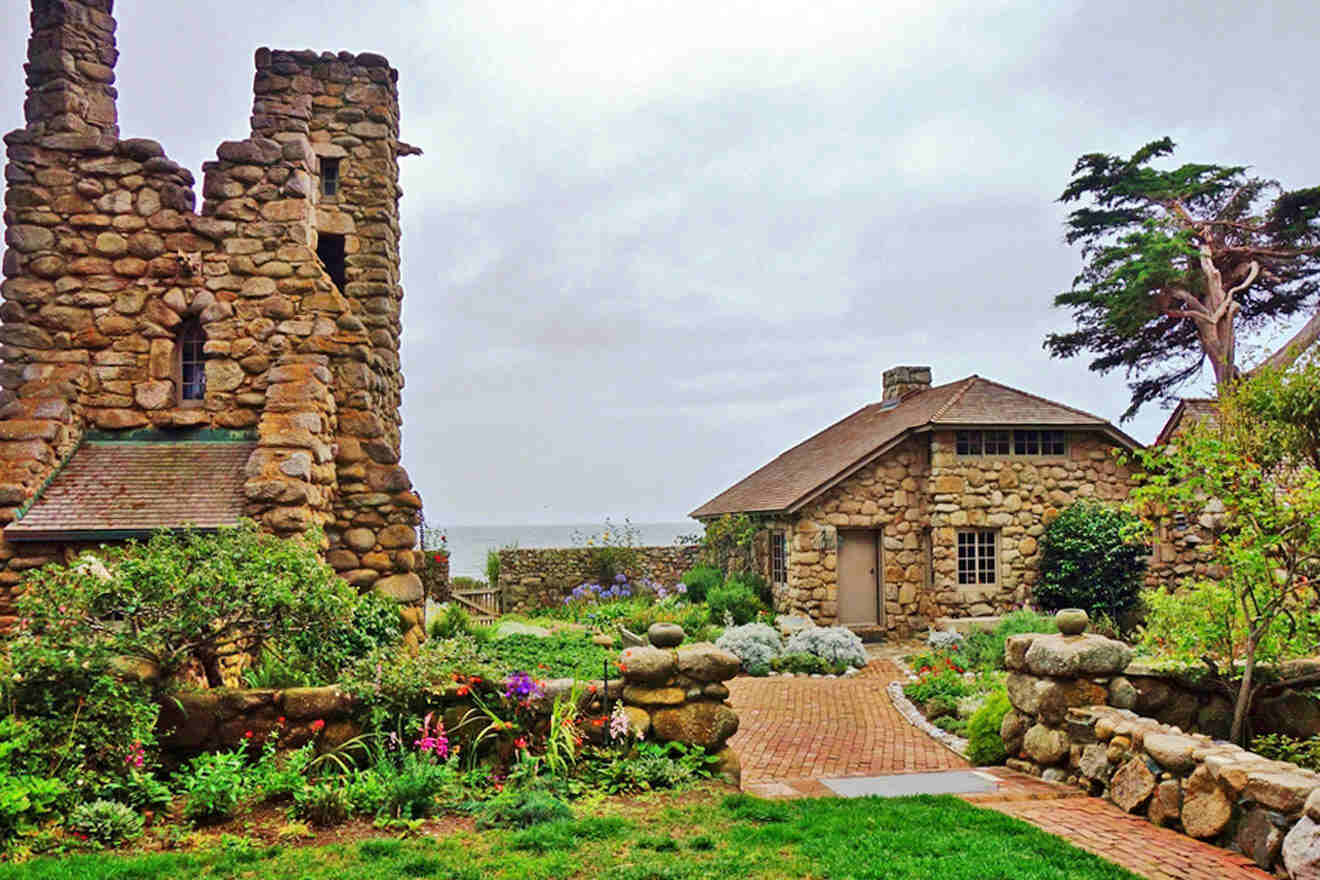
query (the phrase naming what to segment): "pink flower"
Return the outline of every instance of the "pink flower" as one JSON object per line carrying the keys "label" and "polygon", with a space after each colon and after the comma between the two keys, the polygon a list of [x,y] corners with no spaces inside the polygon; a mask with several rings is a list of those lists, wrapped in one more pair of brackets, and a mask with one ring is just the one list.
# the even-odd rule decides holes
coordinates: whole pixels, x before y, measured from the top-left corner
{"label": "pink flower", "polygon": [[311,729],[315,732],[321,731],[325,726],[324,720],[318,719],[313,721],[311,725]]}

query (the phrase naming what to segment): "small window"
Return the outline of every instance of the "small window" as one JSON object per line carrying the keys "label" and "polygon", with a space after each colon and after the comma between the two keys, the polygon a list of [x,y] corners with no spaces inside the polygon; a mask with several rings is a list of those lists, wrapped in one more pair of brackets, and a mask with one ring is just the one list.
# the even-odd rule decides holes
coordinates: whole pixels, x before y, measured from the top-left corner
{"label": "small window", "polygon": [[320,162],[321,166],[321,192],[323,196],[330,197],[337,196],[340,178],[340,158],[322,158]]}
{"label": "small window", "polygon": [[958,431],[956,437],[956,450],[958,455],[982,455],[982,432],[978,431]]}
{"label": "small window", "polygon": [[787,561],[786,534],[782,531],[772,531],[770,537],[771,582],[775,584],[787,584]]}
{"label": "small window", "polygon": [[324,266],[327,273],[341,292],[345,291],[346,283],[346,266],[345,239],[343,235],[320,233],[318,237],[317,254]]}
{"label": "small window", "polygon": [[1017,430],[1013,432],[1014,454],[1021,455],[1064,455],[1066,451],[1066,436],[1064,431]]}
{"label": "small window", "polygon": [[202,401],[205,397],[205,365],[204,356],[205,334],[199,322],[192,320],[184,323],[180,329],[176,345],[178,360],[178,376],[181,401]]}
{"label": "small window", "polygon": [[997,583],[997,540],[995,531],[960,531],[957,535],[957,561],[958,581],[959,585],[992,584]]}
{"label": "small window", "polygon": [[1010,442],[1011,432],[1004,430],[984,431],[983,447],[985,455],[1007,455],[1011,453],[1011,446]]}

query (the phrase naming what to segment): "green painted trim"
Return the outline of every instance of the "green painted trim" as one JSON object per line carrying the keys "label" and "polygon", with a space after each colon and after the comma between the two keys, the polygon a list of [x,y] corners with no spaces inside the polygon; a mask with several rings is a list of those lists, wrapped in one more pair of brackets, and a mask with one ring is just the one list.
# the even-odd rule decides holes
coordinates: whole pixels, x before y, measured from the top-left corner
{"label": "green painted trim", "polygon": [[87,442],[102,443],[140,443],[144,444],[166,442],[249,442],[257,440],[257,432],[253,429],[221,429],[203,428],[176,430],[165,430],[154,428],[141,428],[137,429],[118,431],[92,430],[85,433],[84,437]]}

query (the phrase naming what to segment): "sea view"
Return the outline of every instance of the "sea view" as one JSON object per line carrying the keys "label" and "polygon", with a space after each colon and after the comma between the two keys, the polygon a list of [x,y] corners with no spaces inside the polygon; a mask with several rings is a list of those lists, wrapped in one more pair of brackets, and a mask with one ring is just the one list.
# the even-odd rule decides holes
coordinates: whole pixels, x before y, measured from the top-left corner
{"label": "sea view", "polygon": [[[446,534],[451,554],[450,563],[451,576],[485,577],[485,558],[488,550],[512,546],[528,548],[583,546],[588,538],[601,535],[605,528],[602,522],[592,524],[479,526],[431,527]],[[636,546],[672,545],[682,535],[701,534],[702,526],[693,520],[683,522],[633,523],[627,524],[634,533]],[[625,524],[620,521],[613,524],[621,530]]]}

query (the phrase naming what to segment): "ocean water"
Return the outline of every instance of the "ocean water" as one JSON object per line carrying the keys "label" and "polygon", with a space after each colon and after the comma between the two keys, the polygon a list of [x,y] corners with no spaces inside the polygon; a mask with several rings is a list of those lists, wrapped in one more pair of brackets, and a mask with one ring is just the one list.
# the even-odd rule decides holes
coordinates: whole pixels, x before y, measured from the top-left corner
{"label": "ocean water", "polygon": [[[588,524],[501,526],[454,526],[433,530],[445,533],[448,539],[451,577],[458,576],[485,578],[485,563],[487,551],[512,546],[527,548],[566,547],[583,546],[589,537],[597,537],[605,530],[602,523]],[[701,534],[702,525],[690,520],[685,522],[659,523],[630,523],[634,536],[634,544],[638,546],[654,546],[673,545],[679,536]],[[625,525],[615,522],[616,532]],[[428,539],[427,546],[433,546],[432,541]]]}

